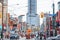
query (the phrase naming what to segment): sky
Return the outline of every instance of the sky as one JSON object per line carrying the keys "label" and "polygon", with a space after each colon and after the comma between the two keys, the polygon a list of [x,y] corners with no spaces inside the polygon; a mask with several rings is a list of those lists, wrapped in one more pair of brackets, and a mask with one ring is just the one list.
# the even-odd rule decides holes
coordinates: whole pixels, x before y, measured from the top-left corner
{"label": "sky", "polygon": [[[26,18],[26,13],[28,13],[28,8],[27,10],[28,6],[28,0],[8,0],[8,11],[11,15],[16,14],[17,16],[21,15],[25,15],[23,19],[24,19],[25,22]],[[41,15],[40,14],[41,12],[45,12],[43,13],[48,12],[50,11],[51,15],[52,13],[52,6],[53,0],[37,0],[37,14]],[[58,9],[58,5],[57,4],[59,0],[54,0],[55,6],[55,11],[56,13]],[[17,5],[18,4],[20,5]],[[41,20],[42,20],[42,19],[41,18]]]}

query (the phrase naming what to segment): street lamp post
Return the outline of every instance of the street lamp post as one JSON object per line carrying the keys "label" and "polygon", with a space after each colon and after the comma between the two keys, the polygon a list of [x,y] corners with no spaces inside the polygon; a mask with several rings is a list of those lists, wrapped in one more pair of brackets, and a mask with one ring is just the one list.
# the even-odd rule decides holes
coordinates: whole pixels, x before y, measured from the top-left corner
{"label": "street lamp post", "polygon": [[53,31],[54,29],[53,33],[53,36],[55,36],[55,26],[56,28],[55,21],[55,5],[53,1],[53,18],[52,16],[53,23],[52,21],[53,25]]}

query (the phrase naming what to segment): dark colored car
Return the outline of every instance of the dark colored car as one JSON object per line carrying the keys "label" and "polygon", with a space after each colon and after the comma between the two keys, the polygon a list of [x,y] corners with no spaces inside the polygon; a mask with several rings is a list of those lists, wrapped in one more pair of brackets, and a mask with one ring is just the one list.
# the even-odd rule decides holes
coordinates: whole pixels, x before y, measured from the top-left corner
{"label": "dark colored car", "polygon": [[10,34],[10,39],[19,39],[19,35],[17,34]]}

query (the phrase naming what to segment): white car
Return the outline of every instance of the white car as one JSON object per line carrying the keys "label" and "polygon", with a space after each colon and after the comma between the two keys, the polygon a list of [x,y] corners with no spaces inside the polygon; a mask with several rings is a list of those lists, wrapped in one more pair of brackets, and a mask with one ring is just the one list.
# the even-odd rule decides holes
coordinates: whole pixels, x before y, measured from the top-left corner
{"label": "white car", "polygon": [[45,40],[56,40],[56,37],[49,37]]}
{"label": "white car", "polygon": [[60,35],[57,35],[56,38],[58,40],[60,40]]}
{"label": "white car", "polygon": [[16,32],[14,31],[10,31],[10,34],[14,34]]}

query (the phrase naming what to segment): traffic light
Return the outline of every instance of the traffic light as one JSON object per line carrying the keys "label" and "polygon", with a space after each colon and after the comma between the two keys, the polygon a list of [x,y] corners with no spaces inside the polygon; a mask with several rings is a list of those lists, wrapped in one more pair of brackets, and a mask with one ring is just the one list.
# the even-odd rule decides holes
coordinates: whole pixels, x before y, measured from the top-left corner
{"label": "traffic light", "polygon": [[43,18],[44,17],[44,13],[42,12],[41,11],[40,17]]}

